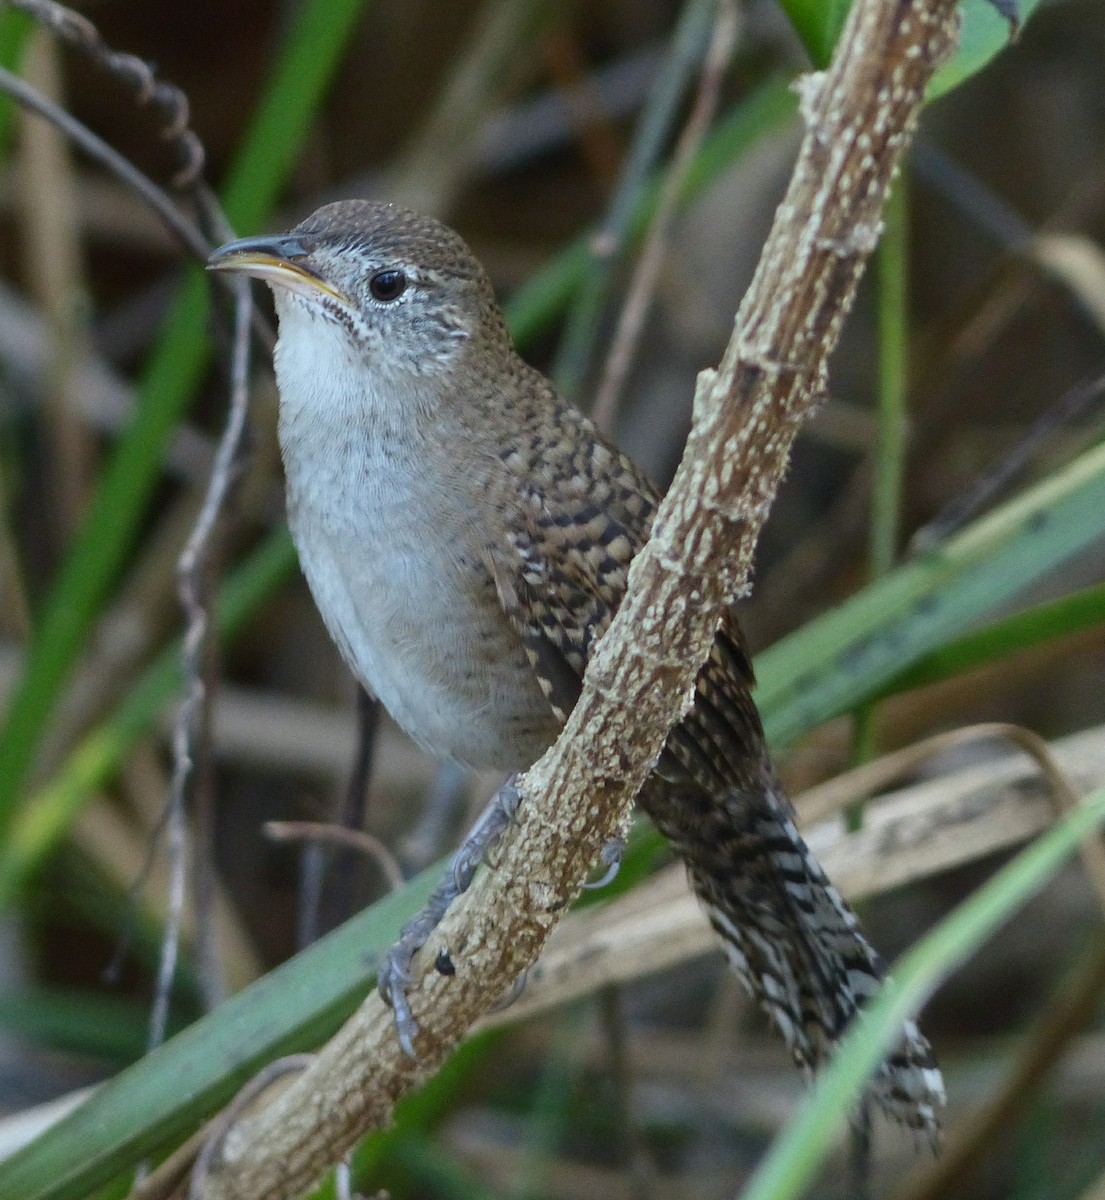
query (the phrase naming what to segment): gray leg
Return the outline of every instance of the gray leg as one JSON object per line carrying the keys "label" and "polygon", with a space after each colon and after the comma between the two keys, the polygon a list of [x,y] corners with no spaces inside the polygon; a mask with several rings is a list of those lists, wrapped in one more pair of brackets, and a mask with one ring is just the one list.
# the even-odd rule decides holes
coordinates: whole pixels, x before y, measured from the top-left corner
{"label": "gray leg", "polygon": [[399,940],[387,954],[378,974],[377,986],[382,997],[394,1009],[396,1030],[402,1048],[409,1057],[416,1057],[413,1042],[419,1030],[407,1000],[406,992],[411,982],[410,968],[414,957],[425,944],[455,899],[469,888],[478,867],[496,844],[517,810],[521,798],[515,786],[516,776],[511,776],[484,810],[454,857],[450,866],[423,909],[404,926]]}

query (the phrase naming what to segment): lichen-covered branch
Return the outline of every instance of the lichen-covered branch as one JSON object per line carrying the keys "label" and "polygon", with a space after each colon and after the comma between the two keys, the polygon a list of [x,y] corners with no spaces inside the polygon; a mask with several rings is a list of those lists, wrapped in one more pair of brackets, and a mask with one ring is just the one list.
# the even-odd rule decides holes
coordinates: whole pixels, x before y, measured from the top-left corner
{"label": "lichen-covered branch", "polygon": [[[807,128],[793,176],[719,370],[701,374],[696,392],[694,426],[674,482],[659,511],[650,541],[633,564],[627,597],[587,671],[584,690],[559,741],[520,782],[525,802],[501,846],[495,871],[485,871],[447,916],[420,958],[423,972],[408,994],[421,1031],[417,1062],[402,1054],[388,1008],[373,994],[309,1067],[269,1105],[231,1130],[203,1190],[209,1198],[293,1197],[302,1193],[364,1133],[389,1123],[394,1103],[432,1073],[471,1026],[535,958],[605,842],[625,827],[631,804],[672,727],[690,705],[693,685],[725,608],[747,588],[756,538],[785,470],[793,437],[822,394],[827,361],[878,233],[882,205],[919,112],[928,80],[955,43],[955,0],[856,0],[830,69],[802,82],[802,115]],[[435,959],[445,950],[453,973],[435,970]]]}

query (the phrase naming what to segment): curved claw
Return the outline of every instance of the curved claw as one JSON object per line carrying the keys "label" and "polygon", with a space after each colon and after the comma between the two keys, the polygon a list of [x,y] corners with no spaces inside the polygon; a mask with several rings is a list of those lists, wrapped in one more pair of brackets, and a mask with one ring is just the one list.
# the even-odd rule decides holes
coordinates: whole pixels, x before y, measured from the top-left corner
{"label": "curved claw", "polygon": [[585,882],[583,886],[584,890],[599,890],[609,885],[616,877],[619,871],[625,847],[625,840],[618,838],[605,843],[599,856],[599,863],[606,867],[605,873],[597,879]]}
{"label": "curved claw", "polygon": [[401,1048],[409,1058],[416,1058],[413,1042],[420,1028],[413,1016],[407,997],[407,988],[411,981],[409,970],[414,951],[410,951],[400,942],[388,954],[378,973],[377,988],[382,998],[393,1009],[396,1032]]}
{"label": "curved claw", "polygon": [[466,849],[463,847],[455,853],[449,868],[455,893],[459,895],[467,891],[483,858],[475,859],[466,853]]}
{"label": "curved claw", "polygon": [[396,1033],[401,1048],[406,1055],[413,1060],[417,1058],[413,1042],[419,1031],[419,1027],[411,1012],[405,990],[401,989],[393,995],[392,1005],[394,1016]]}

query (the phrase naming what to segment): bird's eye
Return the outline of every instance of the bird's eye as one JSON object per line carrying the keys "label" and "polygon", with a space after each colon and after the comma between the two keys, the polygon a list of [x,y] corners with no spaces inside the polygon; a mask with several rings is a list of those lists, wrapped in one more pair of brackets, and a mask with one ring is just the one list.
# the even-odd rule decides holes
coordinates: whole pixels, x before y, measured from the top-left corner
{"label": "bird's eye", "polygon": [[374,298],[383,302],[395,301],[405,290],[407,283],[407,277],[403,271],[395,269],[389,269],[376,272],[369,281],[369,290]]}

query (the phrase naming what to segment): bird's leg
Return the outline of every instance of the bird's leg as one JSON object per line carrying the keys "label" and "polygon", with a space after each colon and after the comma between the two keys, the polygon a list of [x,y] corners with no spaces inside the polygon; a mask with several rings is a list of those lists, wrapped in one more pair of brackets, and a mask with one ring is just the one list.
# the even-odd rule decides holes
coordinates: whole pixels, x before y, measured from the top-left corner
{"label": "bird's leg", "polygon": [[399,940],[386,955],[378,974],[377,985],[382,997],[394,1009],[396,1030],[402,1048],[411,1058],[416,1057],[413,1044],[419,1028],[411,1012],[406,993],[411,981],[410,968],[414,957],[425,944],[454,901],[469,888],[478,867],[496,844],[517,810],[521,797],[515,785],[518,775],[512,775],[502,786],[482,813],[456,853],[449,867],[422,910],[403,927]]}

